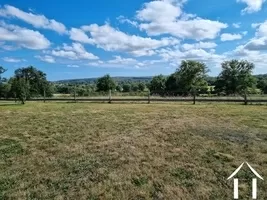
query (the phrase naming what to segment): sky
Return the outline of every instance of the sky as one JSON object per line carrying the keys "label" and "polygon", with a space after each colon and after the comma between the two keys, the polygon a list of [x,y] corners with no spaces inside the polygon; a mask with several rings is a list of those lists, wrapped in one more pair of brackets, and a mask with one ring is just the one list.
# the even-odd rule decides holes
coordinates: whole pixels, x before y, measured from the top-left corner
{"label": "sky", "polygon": [[267,0],[226,0],[222,1],[208,0],[136,0],[132,1],[126,0],[101,0],[95,1],[81,0],[69,1],[55,0],[38,1],[26,0],[21,1],[13,0],[0,0],[0,65],[9,70],[5,73],[6,77],[12,76],[15,70],[22,67],[33,66],[41,70],[47,74],[49,81],[80,78],[98,77],[108,74],[112,76],[152,76],[160,74],[168,75],[174,72],[179,66],[182,60],[195,60],[206,63],[212,76],[218,75],[221,70],[221,62],[232,59],[247,60],[255,64],[254,74],[267,73]]}

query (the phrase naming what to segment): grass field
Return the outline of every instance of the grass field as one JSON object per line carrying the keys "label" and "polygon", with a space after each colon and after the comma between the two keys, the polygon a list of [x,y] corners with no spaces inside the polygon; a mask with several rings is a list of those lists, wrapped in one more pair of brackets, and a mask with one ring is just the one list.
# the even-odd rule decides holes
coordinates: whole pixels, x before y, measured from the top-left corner
{"label": "grass field", "polygon": [[[159,200],[168,199],[172,200],[223,199],[233,199],[233,182],[225,180],[242,162],[247,161],[267,180],[267,106],[253,106],[213,104],[208,105],[164,104],[116,104],[70,103],[28,103],[24,105],[0,105],[0,199],[81,199],[100,200],[104,199],[125,200],[139,200],[148,199]],[[238,175],[240,179],[240,195],[245,199],[250,199],[252,174],[245,167]],[[267,182],[258,180],[258,199],[267,199]]]}

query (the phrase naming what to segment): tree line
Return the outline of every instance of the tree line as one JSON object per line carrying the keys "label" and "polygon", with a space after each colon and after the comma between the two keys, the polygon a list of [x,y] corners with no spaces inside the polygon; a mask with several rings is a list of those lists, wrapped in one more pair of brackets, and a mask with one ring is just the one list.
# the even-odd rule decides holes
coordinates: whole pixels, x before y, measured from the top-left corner
{"label": "tree line", "polygon": [[39,70],[31,66],[30,67],[17,69],[14,73],[14,76],[9,79],[4,78],[3,79],[1,75],[7,70],[2,67],[0,67],[0,97],[8,99],[9,98],[14,98],[17,100],[21,101],[22,104],[24,104],[26,100],[35,97],[46,96],[51,97],[53,94],[52,85],[46,78],[46,74]]}
{"label": "tree line", "polygon": [[267,93],[267,77],[256,78],[256,77],[252,75],[253,69],[255,68],[254,64],[244,60],[240,61],[236,60],[232,60],[230,61],[226,61],[221,64],[222,71],[220,73],[217,77],[212,79],[207,76],[208,70],[205,64],[200,62],[194,61],[182,61],[181,65],[174,73],[167,77],[160,75],[153,78],[150,84],[150,91],[153,93],[157,93],[163,95],[167,95],[171,94],[176,95],[205,94],[226,95],[239,95]]}
{"label": "tree line", "polygon": [[66,83],[52,83],[47,80],[45,73],[31,66],[15,70],[14,74],[15,75],[8,79],[2,77],[6,70],[2,67],[0,67],[0,98],[14,98],[20,101],[24,104],[27,99],[38,97],[51,97],[55,94],[73,94],[79,96],[86,96],[99,94],[108,92],[109,90],[120,93],[132,93],[137,95],[143,93],[149,93],[164,96],[172,95],[173,96],[204,95],[239,95],[243,96],[249,94],[267,94],[267,76],[265,75],[255,77],[251,74],[255,67],[253,63],[243,60],[242,61],[234,60],[226,61],[221,64],[222,69],[220,73],[217,77],[212,78],[207,75],[209,71],[207,67],[204,63],[190,60],[186,60],[181,62],[181,63],[174,73],[168,76],[159,75],[152,78],[151,82],[139,82],[127,81],[117,82],[108,75],[106,75],[96,80],[95,83],[86,84]]}

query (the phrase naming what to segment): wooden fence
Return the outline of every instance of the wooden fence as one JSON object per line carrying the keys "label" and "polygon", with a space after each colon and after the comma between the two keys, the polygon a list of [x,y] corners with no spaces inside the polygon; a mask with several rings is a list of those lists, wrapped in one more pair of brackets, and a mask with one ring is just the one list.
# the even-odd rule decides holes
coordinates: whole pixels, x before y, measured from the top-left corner
{"label": "wooden fence", "polygon": [[[243,103],[246,105],[250,103],[267,103],[267,99],[250,99],[246,98],[242,99],[226,98],[201,98],[196,97],[184,98],[179,97],[175,98],[153,97],[149,96],[145,98],[119,98],[117,97],[113,98],[109,96],[105,98],[79,98],[75,97],[71,98],[36,98],[27,100],[27,101],[34,102],[106,102],[110,103],[115,102],[144,102],[148,103],[155,102],[193,102],[191,103],[195,104],[198,102],[207,102],[238,103]],[[0,101],[15,101],[15,99],[0,99]]]}

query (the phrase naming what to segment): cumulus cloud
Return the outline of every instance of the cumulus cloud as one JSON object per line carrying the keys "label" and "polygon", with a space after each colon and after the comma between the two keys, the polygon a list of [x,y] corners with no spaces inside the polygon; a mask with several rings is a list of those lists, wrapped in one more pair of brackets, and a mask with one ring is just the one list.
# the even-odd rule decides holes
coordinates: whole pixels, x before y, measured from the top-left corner
{"label": "cumulus cloud", "polygon": [[266,59],[265,58],[267,57],[267,53],[265,53],[259,50],[250,50],[246,48],[246,45],[243,45],[236,47],[236,49],[232,51],[224,53],[229,58],[234,59],[238,59],[247,60],[254,63],[256,67],[256,72],[260,70],[262,67],[262,69],[266,67],[267,63]]}
{"label": "cumulus cloud", "polygon": [[240,34],[235,34],[225,33],[221,35],[221,41],[230,41],[242,39],[243,36]]}
{"label": "cumulus cloud", "polygon": [[129,35],[121,31],[114,28],[107,24],[100,26],[96,24],[93,24],[88,26],[82,26],[82,30],[89,33],[91,37],[90,41],[99,48],[101,48],[107,51],[113,51],[126,52],[133,55],[137,56],[150,55],[152,54],[153,50],[163,47],[175,45],[179,43],[179,40],[170,37],[168,38],[162,38],[159,40],[133,35]]}
{"label": "cumulus cloud", "polygon": [[182,47],[183,50],[200,49],[211,49],[216,47],[217,45],[216,43],[212,42],[198,42],[200,43],[188,44],[183,44]]}
{"label": "cumulus cloud", "polygon": [[224,61],[226,58],[226,56],[217,54],[216,53],[214,49],[209,50],[209,51],[202,49],[192,49],[184,51],[178,50],[180,49],[176,49],[164,48],[166,49],[161,49],[157,51],[158,55],[166,62],[171,66],[176,67],[180,64],[182,60],[194,60],[206,63],[209,67],[214,67],[220,66],[220,63]]}
{"label": "cumulus cloud", "polygon": [[66,44],[63,44],[63,47],[60,47],[55,50],[53,50],[51,51],[51,55],[58,57],[65,58],[73,60],[77,60],[81,59],[86,60],[95,60],[99,59],[98,57],[91,53],[87,52],[83,45],[79,43],[74,43],[70,46]]}
{"label": "cumulus cloud", "polygon": [[27,60],[21,59],[10,57],[5,57],[1,59],[6,62],[8,62],[14,63],[23,62]]}
{"label": "cumulus cloud", "polygon": [[44,62],[51,63],[55,63],[55,58],[49,55],[46,55],[42,56],[34,56]]}
{"label": "cumulus cloud", "polygon": [[156,36],[164,34],[170,34],[177,37],[188,39],[202,40],[207,39],[212,39],[216,38],[219,33],[222,29],[227,28],[227,24],[222,23],[218,21],[214,21],[197,17],[191,14],[189,18],[184,18],[185,14],[183,14],[179,4],[174,4],[175,1],[166,0],[164,1],[157,0],[147,3],[145,3],[142,9],[138,11],[136,16],[142,23],[139,25],[140,29],[146,31],[148,35],[152,36]]}
{"label": "cumulus cloud", "polygon": [[254,51],[263,50],[267,50],[267,37],[262,37],[260,38],[254,38],[245,45],[244,48],[250,50]]}
{"label": "cumulus cloud", "polygon": [[244,49],[251,50],[249,51],[254,51],[267,50],[267,21],[266,21],[256,26],[258,27],[254,38],[252,38],[245,46],[244,44]]}
{"label": "cumulus cloud", "polygon": [[46,37],[37,31],[35,31],[14,25],[7,24],[1,21],[0,26],[0,41],[9,42],[13,43],[17,46],[35,50],[45,49],[49,47],[51,43],[50,42]]}
{"label": "cumulus cloud", "polygon": [[105,61],[98,60],[97,62],[90,62],[85,65],[92,66],[102,67],[117,68],[123,68],[127,69],[132,68],[140,69],[143,68],[147,68],[151,67],[160,66],[159,64],[165,63],[163,64],[168,65],[168,63],[162,59],[154,60],[137,60],[133,58],[125,58],[121,56],[114,56],[114,59],[109,60]]}
{"label": "cumulus cloud", "polygon": [[113,60],[109,60],[108,63],[115,64],[120,64],[125,65],[134,64],[138,61],[136,59],[130,58],[123,58],[120,56],[114,56],[114,59]]}
{"label": "cumulus cloud", "polygon": [[144,8],[138,11],[137,12],[137,18],[142,21],[148,21],[162,23],[166,22],[175,21],[177,17],[178,17],[182,14],[182,10],[178,7],[174,5],[170,2],[166,1],[162,1],[156,0],[158,1],[154,1],[147,3],[144,4]]}
{"label": "cumulus cloud", "polygon": [[267,36],[267,19],[266,21],[260,24],[259,24],[256,35],[258,37],[262,37]]}
{"label": "cumulus cloud", "polygon": [[69,30],[70,38],[71,40],[79,42],[84,43],[92,44],[93,42],[94,41],[90,38],[88,36],[85,32],[80,29],[75,28],[71,28],[70,32]]}
{"label": "cumulus cloud", "polygon": [[257,73],[261,73],[265,72],[260,70],[263,69],[267,66],[266,56],[267,58],[267,52],[266,54],[267,48],[267,32],[266,28],[267,22],[266,20],[265,22],[257,24],[258,25],[254,27],[257,28],[255,35],[255,37],[249,40],[246,44],[238,46],[235,50],[225,53],[226,56],[230,58],[241,59],[249,60],[249,61],[254,63],[256,67],[255,72]]}
{"label": "cumulus cloud", "polygon": [[262,24],[260,23],[252,23],[251,26],[253,28],[257,28]]}
{"label": "cumulus cloud", "polygon": [[263,5],[266,1],[267,0],[237,0],[237,2],[244,3],[248,6],[246,8],[242,10],[242,14],[248,13],[252,13],[257,12],[261,10]]}
{"label": "cumulus cloud", "polygon": [[30,13],[25,12],[15,7],[8,5],[6,5],[2,8],[0,8],[0,16],[7,17],[13,17],[21,20],[32,25],[37,28],[49,29],[57,32],[61,34],[66,33],[66,28],[62,23],[58,22],[53,19],[48,19],[43,15],[41,15]]}

